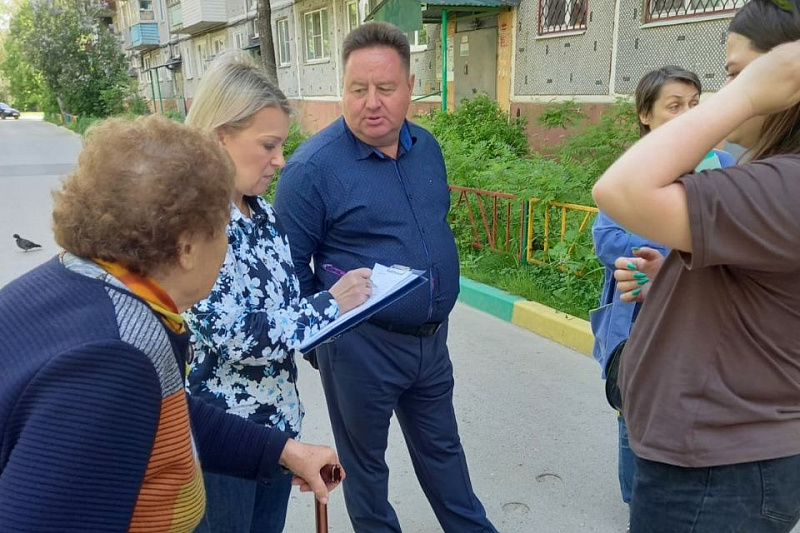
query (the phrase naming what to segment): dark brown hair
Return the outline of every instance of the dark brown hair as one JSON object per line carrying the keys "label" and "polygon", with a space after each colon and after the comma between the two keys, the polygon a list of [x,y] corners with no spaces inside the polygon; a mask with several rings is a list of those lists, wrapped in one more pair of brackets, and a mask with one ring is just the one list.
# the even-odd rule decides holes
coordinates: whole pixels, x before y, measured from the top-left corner
{"label": "dark brown hair", "polygon": [[[791,12],[780,7],[771,0],[750,0],[735,16],[729,26],[729,33],[735,33],[748,39],[755,50],[764,53],[781,44],[800,39],[800,0],[784,0],[793,7]],[[800,103],[784,111],[768,116],[763,124],[759,138],[755,145],[747,148],[751,160],[760,159],[779,154],[800,153]]]}
{"label": "dark brown hair", "polygon": [[137,273],[147,275],[164,267],[173,266],[178,261],[179,239],[187,234],[210,238],[224,231],[229,218],[234,168],[226,152],[211,135],[157,115],[132,120],[110,119],[90,128],[75,171],[66,178],[60,190],[54,193],[53,225],[56,242],[69,252],[87,259],[97,258],[122,264]]}
{"label": "dark brown hair", "polygon": [[356,28],[349,33],[343,42],[342,55],[342,64],[346,67],[348,59],[353,52],[361,49],[377,47],[387,47],[396,51],[402,60],[407,72],[410,72],[410,46],[406,34],[394,25],[383,22],[369,22]]}
{"label": "dark brown hair", "polygon": [[664,85],[671,82],[679,82],[696,87],[699,93],[702,93],[701,81],[696,73],[677,66],[666,66],[646,73],[639,81],[635,91],[635,103],[640,132],[640,136],[644,136],[651,131],[650,126],[643,123],[640,118],[642,114],[646,116],[652,113],[654,105],[660,96]]}

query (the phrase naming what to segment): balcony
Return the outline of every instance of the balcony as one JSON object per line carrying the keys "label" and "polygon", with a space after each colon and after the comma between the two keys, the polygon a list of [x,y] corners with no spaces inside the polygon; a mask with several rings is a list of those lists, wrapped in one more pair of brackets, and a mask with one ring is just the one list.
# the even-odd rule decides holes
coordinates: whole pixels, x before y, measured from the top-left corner
{"label": "balcony", "polygon": [[175,33],[190,34],[190,35],[200,33],[216,27],[222,26],[227,23],[227,19],[225,3],[218,0],[180,0],[180,7],[182,23],[179,33],[172,29],[175,26],[171,26],[171,32]]}
{"label": "balcony", "polygon": [[160,47],[159,39],[158,24],[155,22],[142,22],[129,27],[130,35],[127,48],[131,50],[146,50]]}

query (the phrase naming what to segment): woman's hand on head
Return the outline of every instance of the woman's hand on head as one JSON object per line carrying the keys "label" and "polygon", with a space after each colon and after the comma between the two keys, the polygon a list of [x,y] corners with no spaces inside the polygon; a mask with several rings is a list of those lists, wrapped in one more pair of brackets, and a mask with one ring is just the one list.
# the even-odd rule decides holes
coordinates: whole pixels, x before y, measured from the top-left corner
{"label": "woman's hand on head", "polygon": [[653,281],[658,274],[664,261],[664,256],[657,250],[646,246],[634,251],[635,257],[620,257],[616,259],[614,277],[616,281],[616,290],[621,293],[620,299],[624,302],[643,302],[646,298]]}
{"label": "woman's hand on head", "polygon": [[780,45],[749,63],[729,85],[726,89],[729,97],[733,94],[744,98],[751,107],[753,116],[773,114],[789,108],[800,102],[800,40]]}
{"label": "woman's hand on head", "polygon": [[341,313],[345,313],[354,308],[358,307],[368,299],[372,292],[372,284],[370,280],[372,270],[368,268],[359,268],[348,272],[339,279],[329,290],[334,297],[339,307]]}

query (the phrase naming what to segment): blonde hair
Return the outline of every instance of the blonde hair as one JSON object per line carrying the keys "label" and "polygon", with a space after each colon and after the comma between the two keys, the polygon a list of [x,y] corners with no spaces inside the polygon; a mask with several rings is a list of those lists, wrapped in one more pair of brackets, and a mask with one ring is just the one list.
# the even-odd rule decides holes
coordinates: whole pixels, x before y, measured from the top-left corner
{"label": "blonde hair", "polygon": [[240,130],[247,127],[256,113],[265,107],[278,107],[291,116],[292,109],[282,91],[269,80],[264,72],[245,56],[236,52],[229,52],[218,57],[204,75],[198,87],[198,91],[186,119],[187,124],[208,131],[216,131],[221,128]]}
{"label": "blonde hair", "polygon": [[134,119],[110,119],[89,128],[76,170],[62,182],[61,190],[54,192],[53,225],[56,242],[70,253],[89,259],[97,258],[119,263],[138,273],[145,275],[178,262],[179,239],[187,234],[210,238],[224,231],[230,216],[230,199],[233,187],[234,168],[227,154],[212,135],[157,115]]}

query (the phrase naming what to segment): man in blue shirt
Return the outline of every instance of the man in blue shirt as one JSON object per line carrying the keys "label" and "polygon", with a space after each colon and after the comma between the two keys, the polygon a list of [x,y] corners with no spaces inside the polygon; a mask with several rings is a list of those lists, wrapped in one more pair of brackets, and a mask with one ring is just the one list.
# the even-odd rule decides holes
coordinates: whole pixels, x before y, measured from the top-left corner
{"label": "man in blue shirt", "polygon": [[450,200],[443,158],[438,144],[427,131],[406,121],[415,76],[410,74],[410,48],[404,32],[386,23],[368,23],[350,32],[343,45],[344,83],[343,116],[303,144],[289,161],[279,180],[274,206],[288,236],[302,294],[309,295],[331,286],[337,278],[335,273],[375,264],[398,264],[425,271],[429,282],[374,316],[368,322],[317,349],[317,357],[337,447],[348,477],[343,490],[355,533],[397,533],[401,531],[395,512],[388,500],[388,468],[384,460],[391,414],[397,413],[417,476],[445,533],[481,532],[496,533],[471,485],[452,402],[453,372],[447,346],[447,320],[459,292],[459,267],[456,246],[446,217]]}

